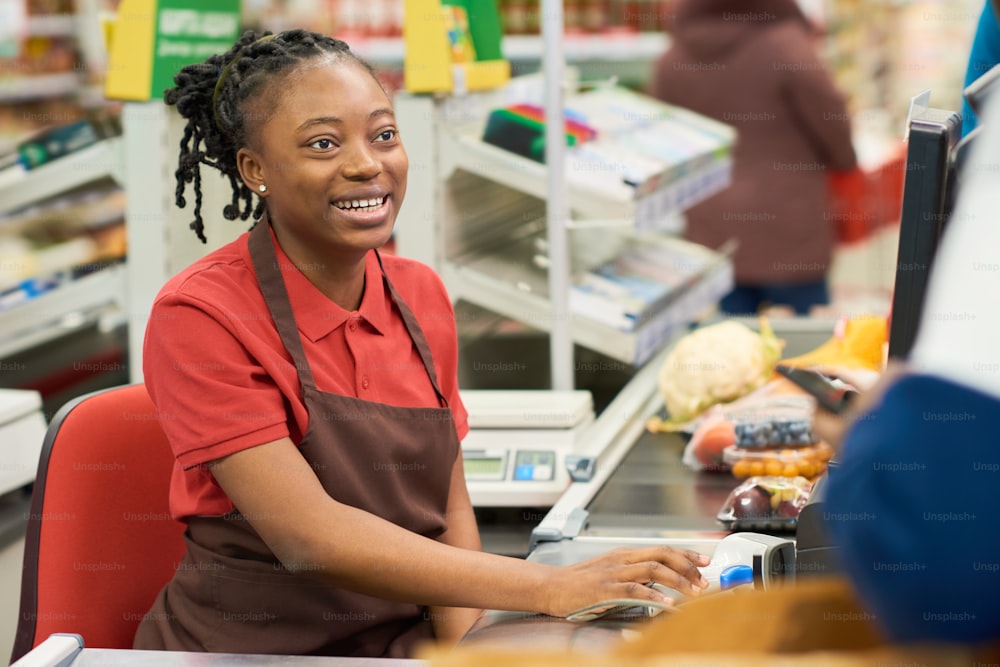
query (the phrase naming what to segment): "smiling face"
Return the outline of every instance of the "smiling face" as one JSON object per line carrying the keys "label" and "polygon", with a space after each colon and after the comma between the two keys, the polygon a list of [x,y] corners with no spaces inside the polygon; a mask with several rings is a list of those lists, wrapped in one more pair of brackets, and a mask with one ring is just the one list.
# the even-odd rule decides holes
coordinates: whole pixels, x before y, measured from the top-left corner
{"label": "smiling face", "polygon": [[248,146],[239,151],[238,162],[244,182],[256,193],[263,183],[269,216],[284,250],[294,262],[310,262],[321,256],[325,262],[335,258],[347,264],[360,262],[368,250],[383,245],[390,237],[405,192],[408,160],[400,138],[390,102],[380,85],[363,67],[348,58],[322,55],[270,84],[271,96],[277,103],[272,109],[252,109],[261,120]]}

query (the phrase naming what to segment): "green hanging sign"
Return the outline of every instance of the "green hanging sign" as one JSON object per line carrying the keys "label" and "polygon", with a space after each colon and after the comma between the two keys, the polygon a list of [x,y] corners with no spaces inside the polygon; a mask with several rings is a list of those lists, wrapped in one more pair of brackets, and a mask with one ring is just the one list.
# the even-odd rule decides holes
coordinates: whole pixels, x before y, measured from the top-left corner
{"label": "green hanging sign", "polygon": [[108,98],[135,100],[161,99],[165,88],[174,87],[173,77],[184,66],[203,61],[209,56],[228,51],[241,33],[241,1],[237,0],[121,0],[116,19],[109,32],[109,63],[105,87]]}

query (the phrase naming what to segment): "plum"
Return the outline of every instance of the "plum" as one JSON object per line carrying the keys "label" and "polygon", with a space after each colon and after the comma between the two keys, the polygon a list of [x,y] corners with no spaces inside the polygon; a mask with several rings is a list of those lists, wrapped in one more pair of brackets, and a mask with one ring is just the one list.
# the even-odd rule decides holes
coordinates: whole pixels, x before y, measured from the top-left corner
{"label": "plum", "polygon": [[801,509],[801,504],[793,501],[786,501],[781,502],[778,506],[776,511],[776,515],[782,518],[797,518]]}
{"label": "plum", "polygon": [[772,511],[769,492],[758,486],[753,486],[735,496],[733,500],[733,516],[738,519],[766,519],[770,517]]}

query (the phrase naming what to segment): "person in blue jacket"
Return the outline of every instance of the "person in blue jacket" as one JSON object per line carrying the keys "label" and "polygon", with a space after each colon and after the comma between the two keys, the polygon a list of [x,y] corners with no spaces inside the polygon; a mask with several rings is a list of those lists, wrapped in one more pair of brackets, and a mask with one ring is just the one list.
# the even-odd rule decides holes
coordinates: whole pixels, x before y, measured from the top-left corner
{"label": "person in blue jacket", "polygon": [[[963,86],[967,87],[1000,62],[1000,23],[997,18],[1000,13],[1000,0],[988,0],[984,4],[977,26],[972,45]],[[963,96],[961,113],[962,119],[962,137],[966,136],[979,124],[976,116],[967,100]]]}
{"label": "person in blue jacket", "polygon": [[887,373],[877,387],[862,397],[872,408],[861,408],[847,428],[838,461],[829,474],[824,518],[847,575],[890,638],[898,642],[924,641],[978,643],[1000,638],[1000,445],[1000,314],[995,295],[1000,293],[1000,232],[995,213],[1000,207],[994,156],[1000,152],[1000,96],[988,97],[981,117],[982,131],[972,150],[962,190],[937,254],[915,345],[899,373]]}

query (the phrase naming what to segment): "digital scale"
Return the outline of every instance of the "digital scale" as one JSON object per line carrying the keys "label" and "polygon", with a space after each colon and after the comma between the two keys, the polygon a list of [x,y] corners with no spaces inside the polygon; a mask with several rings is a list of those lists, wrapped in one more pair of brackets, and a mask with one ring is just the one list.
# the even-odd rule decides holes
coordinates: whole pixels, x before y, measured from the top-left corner
{"label": "digital scale", "polygon": [[574,479],[588,475],[592,460],[577,454],[595,418],[592,396],[589,391],[509,390],[462,390],[461,398],[469,414],[470,432],[462,443],[465,475],[473,507],[551,507]]}

